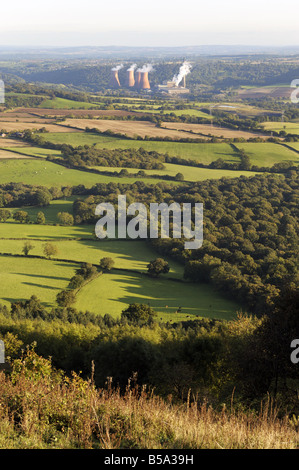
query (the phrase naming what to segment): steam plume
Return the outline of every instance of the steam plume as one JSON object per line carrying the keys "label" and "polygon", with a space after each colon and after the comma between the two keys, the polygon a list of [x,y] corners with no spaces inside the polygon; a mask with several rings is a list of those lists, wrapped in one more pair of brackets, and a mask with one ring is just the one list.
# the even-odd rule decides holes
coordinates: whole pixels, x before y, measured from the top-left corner
{"label": "steam plume", "polygon": [[186,75],[190,73],[192,67],[190,63],[186,61],[185,61],[179,70],[179,73],[173,77],[173,82],[178,86],[181,81]]}
{"label": "steam plume", "polygon": [[129,71],[134,71],[136,69],[137,65],[138,64],[133,64],[126,70]]}
{"label": "steam plume", "polygon": [[150,64],[147,64],[143,65],[143,67],[138,69],[137,71],[140,72],[146,72],[148,73],[153,71],[154,70],[152,65]]}
{"label": "steam plume", "polygon": [[116,66],[110,70],[114,71],[118,71],[124,67],[123,64],[119,64],[121,65]]}

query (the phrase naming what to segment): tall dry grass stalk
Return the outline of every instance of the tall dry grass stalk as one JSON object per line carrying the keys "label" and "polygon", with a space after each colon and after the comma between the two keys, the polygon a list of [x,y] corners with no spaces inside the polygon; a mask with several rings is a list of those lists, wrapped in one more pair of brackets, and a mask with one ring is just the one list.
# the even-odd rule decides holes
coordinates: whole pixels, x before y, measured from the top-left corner
{"label": "tall dry grass stalk", "polygon": [[112,386],[112,380],[108,379],[106,389],[96,389],[92,380],[86,381],[75,374],[70,378],[64,376],[44,377],[28,377],[23,370],[13,379],[2,372],[0,374],[0,448],[99,448],[112,449],[127,448],[156,449],[236,449],[240,448],[253,449],[282,449],[298,447],[298,434],[287,417],[279,419],[276,410],[269,400],[264,404],[259,413],[248,413],[236,411],[233,405],[228,409],[224,407],[221,412],[217,412],[205,402],[201,403],[189,395],[187,402],[181,405],[174,404],[170,400],[164,400],[145,387],[139,387],[133,382],[129,383],[124,394]]}

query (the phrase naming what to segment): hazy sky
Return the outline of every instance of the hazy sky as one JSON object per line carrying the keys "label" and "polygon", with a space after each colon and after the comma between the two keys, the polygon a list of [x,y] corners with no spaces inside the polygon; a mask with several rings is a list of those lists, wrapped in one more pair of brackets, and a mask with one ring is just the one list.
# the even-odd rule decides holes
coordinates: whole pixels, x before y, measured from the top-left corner
{"label": "hazy sky", "polygon": [[11,2],[1,2],[1,14],[0,45],[53,45],[57,46],[96,45],[176,46],[214,44],[285,45],[299,45],[298,10],[298,0],[242,0],[109,0],[105,1],[101,0],[53,0],[49,1],[31,0],[15,0]]}

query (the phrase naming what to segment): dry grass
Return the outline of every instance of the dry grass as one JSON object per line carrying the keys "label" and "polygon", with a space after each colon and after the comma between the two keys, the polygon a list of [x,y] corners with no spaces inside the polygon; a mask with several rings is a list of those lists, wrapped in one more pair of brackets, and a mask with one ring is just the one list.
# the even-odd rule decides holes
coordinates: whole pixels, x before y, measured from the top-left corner
{"label": "dry grass", "polygon": [[36,129],[45,128],[49,132],[74,132],[74,130],[68,128],[61,125],[50,124],[46,124],[37,120],[34,122],[30,122],[24,121],[20,118],[19,122],[13,121],[0,121],[0,127],[6,131],[9,132],[13,131],[17,132],[21,132],[27,129]]}
{"label": "dry grass", "polygon": [[197,134],[208,135],[212,135],[217,137],[232,138],[243,138],[247,139],[257,137],[261,137],[267,139],[270,137],[265,135],[252,133],[253,132],[239,131],[220,127],[212,125],[204,124],[180,123],[175,123],[163,122],[161,126],[166,127],[169,129],[184,130],[184,131],[193,132]]}
{"label": "dry grass", "polygon": [[180,406],[173,404],[170,399],[165,401],[143,388],[129,385],[124,394],[113,388],[108,378],[107,389],[97,390],[91,380],[85,381],[75,374],[70,378],[52,372],[49,362],[31,352],[27,359],[18,361],[11,377],[0,372],[0,448],[93,448],[116,449],[134,448],[145,449],[282,449],[290,448],[295,449],[298,445],[298,434],[287,418],[279,420],[275,409],[267,402],[259,414],[239,412],[225,408],[220,412],[215,411],[205,403],[201,404],[196,400],[189,400]]}
{"label": "dry grass", "polygon": [[76,119],[65,120],[63,124],[72,126],[81,129],[85,129],[86,127],[95,128],[103,132],[110,130],[113,132],[128,135],[129,137],[140,136],[144,138],[145,136],[162,138],[166,137],[176,139],[184,139],[188,137],[194,139],[203,137],[197,136],[187,132],[181,132],[174,129],[164,129],[156,127],[153,123],[145,121],[128,121],[106,120],[77,119]]}

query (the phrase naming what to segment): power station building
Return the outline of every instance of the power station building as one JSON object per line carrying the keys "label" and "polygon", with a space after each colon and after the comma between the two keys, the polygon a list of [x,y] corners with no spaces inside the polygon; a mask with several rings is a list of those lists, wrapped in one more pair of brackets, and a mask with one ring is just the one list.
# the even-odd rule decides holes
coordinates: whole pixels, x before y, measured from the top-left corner
{"label": "power station building", "polygon": [[[141,69],[139,69],[135,72],[134,65],[126,71],[126,75],[125,82],[124,86],[129,89],[137,91],[151,91],[151,86],[149,80],[149,73],[152,69],[151,66],[145,66]],[[176,76],[170,81],[164,81],[163,84],[155,86],[154,91],[159,93],[178,96],[179,95],[185,95],[190,93],[190,90],[186,86],[186,71],[182,71],[181,75]],[[112,88],[117,89],[122,87],[119,79],[118,72],[123,66],[119,66],[111,69],[111,77],[109,86]]]}
{"label": "power station building", "polygon": [[167,94],[172,95],[181,95],[190,93],[190,91],[185,85],[185,81],[183,78],[183,86],[181,86],[177,85],[174,81],[164,81],[162,85],[158,85],[157,87],[157,91]]}

